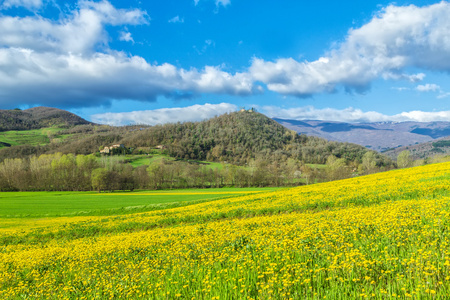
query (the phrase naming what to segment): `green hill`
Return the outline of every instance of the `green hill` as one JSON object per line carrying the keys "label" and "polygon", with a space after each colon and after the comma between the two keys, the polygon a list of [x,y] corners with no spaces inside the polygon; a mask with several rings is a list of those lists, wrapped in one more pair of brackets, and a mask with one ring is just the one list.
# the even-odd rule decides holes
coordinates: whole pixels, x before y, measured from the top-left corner
{"label": "green hill", "polygon": [[45,107],[35,107],[25,110],[21,110],[17,109],[13,110],[0,110],[0,131],[23,130],[27,130],[38,129],[55,126],[71,126],[89,124],[91,123],[74,114],[67,111],[55,108]]}
{"label": "green hill", "polygon": [[[0,190],[90,190],[94,188],[99,190],[150,189],[237,186],[241,187],[294,185],[346,178],[357,174],[368,173],[394,168],[392,160],[356,144],[333,142],[320,138],[297,134],[264,115],[251,111],[242,111],[222,115],[205,121],[170,124],[148,127],[135,126],[115,127],[90,124],[78,125],[63,129],[54,126],[54,131],[36,130],[0,132],[0,141],[11,145],[0,150]],[[107,154],[99,153],[106,147],[112,152]],[[326,164],[327,168],[316,168],[317,164]]]}
{"label": "green hill", "polygon": [[[224,161],[243,166],[251,160],[258,159],[266,161],[285,161],[290,158],[302,161],[306,163],[325,163],[328,155],[334,155],[347,161],[361,161],[364,154],[370,150],[358,145],[349,143],[331,142],[321,138],[297,134],[296,132],[288,129],[264,115],[253,111],[242,111],[222,115],[205,121],[170,124],[155,126],[125,136],[120,142],[130,147],[153,147],[160,145],[166,147],[169,154],[174,157],[182,159],[194,159],[212,161]],[[376,153],[379,164],[386,165],[390,163],[388,159]]]}
{"label": "green hill", "polygon": [[[138,149],[164,148],[166,153],[172,157],[185,160],[189,159],[216,162],[224,162],[237,165],[246,165],[252,161],[259,160],[268,163],[276,162],[281,163],[291,159],[307,163],[323,164],[330,155],[345,159],[347,163],[354,162],[360,163],[364,154],[371,151],[361,146],[349,143],[330,142],[322,138],[300,135],[262,114],[251,111],[245,111],[229,113],[199,122],[175,123],[148,127],[136,126],[115,127],[107,126],[97,126],[92,124],[82,125],[77,124],[88,122],[71,114],[57,109],[37,108],[30,110],[33,117],[28,120],[40,120],[42,125],[45,121],[48,125],[55,124],[59,120],[65,120],[66,124],[76,125],[52,134],[59,137],[55,142],[41,143],[27,144],[0,150],[0,161],[6,158],[27,156],[31,154],[39,154],[60,152],[66,154],[90,154],[98,152],[99,148],[119,143],[140,153]],[[388,158],[376,153],[377,164],[382,167],[393,164]],[[28,110],[23,114],[29,114]]]}

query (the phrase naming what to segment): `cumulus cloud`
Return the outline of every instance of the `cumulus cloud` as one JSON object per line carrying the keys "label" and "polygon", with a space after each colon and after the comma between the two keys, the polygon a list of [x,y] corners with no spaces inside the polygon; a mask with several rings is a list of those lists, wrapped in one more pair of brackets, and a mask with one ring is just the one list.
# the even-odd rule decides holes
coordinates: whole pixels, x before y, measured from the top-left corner
{"label": "cumulus cloud", "polygon": [[[4,106],[31,105],[39,104],[71,107],[103,104],[113,99],[128,99],[152,101],[161,96],[177,98],[194,96],[204,93],[246,95],[262,92],[258,82],[262,82],[268,89],[282,94],[303,97],[325,92],[331,93],[342,87],[349,91],[365,92],[374,79],[401,80],[417,83],[425,78],[425,73],[409,74],[408,70],[415,69],[445,71],[450,71],[450,3],[444,2],[422,7],[412,5],[400,7],[391,5],[380,11],[371,21],[359,28],[351,29],[343,42],[315,61],[299,61],[292,58],[281,58],[274,61],[267,61],[261,58],[254,58],[248,70],[234,73],[226,72],[221,66],[211,66],[183,69],[167,63],[153,64],[140,57],[111,49],[108,44],[111,39],[106,28],[117,31],[119,41],[135,42],[128,27],[151,23],[147,12],[137,9],[118,9],[109,2],[80,0],[74,9],[56,20],[37,15],[24,17],[0,15],[0,104]],[[2,5],[35,7],[43,4],[36,0],[5,0]],[[418,91],[437,89],[440,99],[448,96],[436,87],[427,84],[417,86]],[[215,45],[214,40],[206,40],[197,50],[200,55]],[[230,5],[230,0],[215,0],[216,7]],[[177,15],[172,21],[182,21]]]}
{"label": "cumulus cloud", "polygon": [[416,88],[417,91],[422,92],[433,92],[440,91],[441,89],[439,85],[433,84],[427,84],[423,85],[418,85]]}
{"label": "cumulus cloud", "polygon": [[203,105],[193,105],[188,107],[168,108],[152,110],[128,112],[122,113],[107,113],[92,115],[91,117],[93,122],[103,124],[119,126],[123,125],[142,124],[153,125],[171,123],[193,121],[199,121],[211,118],[218,115],[237,110],[237,106],[228,103],[212,104],[207,103]]}
{"label": "cumulus cloud", "polygon": [[184,18],[180,18],[178,15],[168,20],[169,23],[184,23]]}
{"label": "cumulus cloud", "polygon": [[23,7],[30,10],[34,10],[40,8],[43,4],[42,0],[5,0],[1,6],[0,7],[0,8],[7,9],[13,7]]}
{"label": "cumulus cloud", "polygon": [[42,52],[82,54],[90,54],[97,50],[98,46],[106,47],[108,39],[107,33],[105,30],[105,25],[114,25],[112,26],[148,24],[147,12],[136,9],[116,9],[107,1],[98,2],[80,1],[78,4],[78,9],[63,17],[56,22],[52,20],[37,16],[31,17],[21,17],[1,16],[0,19],[0,47],[7,49],[19,48],[24,49],[31,50],[35,53]]}
{"label": "cumulus cloud", "polygon": [[0,49],[0,102],[7,105],[9,100],[14,106],[21,102],[29,104],[45,101],[45,105],[64,105],[68,107],[87,106],[93,106],[108,102],[108,99],[131,99],[153,101],[157,96],[162,95],[169,97],[186,97],[194,93],[209,93],[248,94],[253,92],[253,86],[250,76],[244,73],[237,73],[233,75],[223,71],[218,67],[208,66],[201,70],[193,69],[188,70],[178,69],[170,64],[154,65],[150,64],[140,57],[136,56],[130,57],[122,53],[104,54],[98,53],[88,57],[82,55],[70,54],[60,55],[52,53],[37,53],[29,50],[18,48]]}
{"label": "cumulus cloud", "polygon": [[394,79],[404,79],[414,82],[422,80],[426,76],[422,73],[416,74],[405,74],[404,70],[409,67],[414,67],[429,70],[450,71],[450,20],[448,16],[450,12],[450,3],[444,1],[430,6],[418,7],[413,5],[400,7],[391,5],[379,12],[370,22],[359,28],[350,30],[344,42],[335,49],[316,60],[311,62],[305,61],[301,62],[291,58],[281,58],[275,61],[268,61],[258,58],[254,58],[250,70],[255,80],[265,83],[270,90],[284,94],[289,94],[301,97],[306,97],[316,93],[333,92],[340,86],[350,91],[364,92],[370,87],[370,83],[377,78]]}
{"label": "cumulus cloud", "polygon": [[[93,106],[106,103],[113,99],[129,99],[153,101],[160,95],[173,98],[190,97],[197,94],[208,93],[243,95],[251,94],[255,89],[251,76],[247,73],[239,73],[231,74],[223,71],[217,66],[207,66],[202,69],[181,69],[167,63],[159,64],[151,64],[141,57],[129,55],[109,48],[108,43],[109,38],[104,26],[120,26],[146,24],[150,21],[147,13],[138,9],[117,9],[107,1],[96,2],[88,1],[80,1],[76,10],[56,21],[37,16],[31,17],[20,17],[0,16],[0,93],[0,103],[4,106],[30,105],[37,104],[51,106],[70,107]],[[121,40],[132,41],[131,33],[123,32],[118,36]]]}
{"label": "cumulus cloud", "polygon": [[448,121],[450,118],[450,111],[429,112],[417,111],[404,112],[393,115],[388,115],[373,111],[364,112],[360,109],[356,109],[351,107],[340,110],[332,108],[317,109],[312,106],[308,106],[295,108],[285,109],[273,106],[262,107],[262,112],[273,118],[289,119],[296,120],[323,120],[330,121],[353,122],[401,122],[412,121],[421,122],[444,121]]}
{"label": "cumulus cloud", "polygon": [[134,45],[134,38],[133,40],[132,36],[130,32],[121,31],[120,33],[119,40],[128,42],[132,42]]}

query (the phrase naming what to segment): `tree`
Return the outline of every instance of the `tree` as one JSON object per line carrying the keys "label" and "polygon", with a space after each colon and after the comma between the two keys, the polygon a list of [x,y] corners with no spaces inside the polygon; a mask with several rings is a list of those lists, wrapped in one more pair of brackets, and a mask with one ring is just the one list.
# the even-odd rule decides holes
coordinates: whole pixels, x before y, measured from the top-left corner
{"label": "tree", "polygon": [[76,162],[76,158],[73,154],[69,153],[69,154],[62,155],[59,159],[57,158],[53,159],[51,163],[52,171],[54,176],[53,179],[54,184],[57,190],[76,190],[78,180]]}
{"label": "tree", "polygon": [[78,182],[77,190],[90,190],[91,188],[91,175],[93,170],[98,167],[98,164],[96,158],[92,155],[79,155],[76,157],[77,173],[77,184]]}
{"label": "tree", "polygon": [[108,174],[108,170],[104,168],[98,168],[93,170],[91,177],[92,188],[98,191],[99,192],[107,190],[108,186],[108,181],[109,177]]}
{"label": "tree", "polygon": [[54,182],[53,178],[54,176],[51,165],[53,160],[57,158],[58,160],[61,156],[60,152],[56,154],[43,154],[39,156],[34,156],[30,158],[30,169],[32,181],[32,185],[34,190],[42,190],[49,191],[53,190]]}
{"label": "tree", "polygon": [[338,158],[333,155],[330,155],[327,159],[327,176],[329,180],[337,180],[346,178],[350,177],[350,171],[348,167],[346,166],[345,159],[343,158]]}
{"label": "tree", "polygon": [[7,190],[19,190],[23,191],[29,188],[31,179],[27,171],[28,167],[28,163],[24,160],[19,158],[13,159],[5,159],[0,165],[0,176],[3,182],[2,185],[2,189]]}
{"label": "tree", "polygon": [[412,160],[410,156],[410,152],[407,150],[403,150],[405,151],[400,152],[397,158],[397,164],[399,168],[406,168],[412,165]]}
{"label": "tree", "polygon": [[369,174],[375,172],[376,167],[377,163],[376,156],[374,152],[370,151],[364,154],[362,158],[362,165],[361,163],[362,170],[364,173]]}

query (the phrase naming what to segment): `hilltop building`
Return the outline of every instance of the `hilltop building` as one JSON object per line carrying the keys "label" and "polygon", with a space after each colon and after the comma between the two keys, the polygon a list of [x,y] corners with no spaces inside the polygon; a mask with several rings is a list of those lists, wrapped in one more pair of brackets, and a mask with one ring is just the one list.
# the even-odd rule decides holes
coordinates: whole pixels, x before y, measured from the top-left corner
{"label": "hilltop building", "polygon": [[110,154],[115,149],[124,148],[126,147],[122,144],[115,144],[109,147],[107,146],[102,150],[100,150],[100,153],[103,154]]}

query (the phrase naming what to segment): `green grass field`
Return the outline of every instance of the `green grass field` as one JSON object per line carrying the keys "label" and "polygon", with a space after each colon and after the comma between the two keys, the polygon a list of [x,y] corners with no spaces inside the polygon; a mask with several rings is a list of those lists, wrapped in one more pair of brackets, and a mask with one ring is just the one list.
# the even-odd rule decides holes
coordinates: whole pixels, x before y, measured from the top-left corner
{"label": "green grass field", "polygon": [[[61,139],[68,136],[61,136],[55,135],[55,134],[62,129],[58,127],[52,127],[48,128],[45,128],[33,130],[19,131],[8,131],[0,133],[0,142],[9,144],[13,146],[26,144],[35,146],[36,145],[41,145],[50,143],[49,135],[54,135],[53,137]],[[0,144],[0,148],[5,147]]]}
{"label": "green grass field", "polygon": [[[315,299],[447,299],[450,292],[450,193],[450,162],[357,177],[349,179],[263,193],[244,194],[261,189],[182,190],[100,194],[84,193],[4,193],[0,199],[5,205],[0,210],[16,208],[20,212],[30,211],[25,203],[32,203],[31,209],[42,217],[0,218],[0,299],[217,299]],[[181,207],[126,214],[119,210],[134,201],[138,204],[163,206],[169,203],[181,203]],[[54,204],[63,202],[76,213],[82,213],[82,201],[97,211],[88,216],[77,215],[55,216],[68,211]],[[209,201],[211,195],[222,199]],[[50,212],[56,217],[43,217]]]}
{"label": "green grass field", "polygon": [[85,215],[94,216],[131,213],[155,210],[180,206],[232,196],[257,192],[277,190],[278,188],[226,188],[222,189],[200,189],[178,190],[150,191],[142,191],[122,193],[69,192],[4,192],[0,193],[0,218],[30,218]]}

